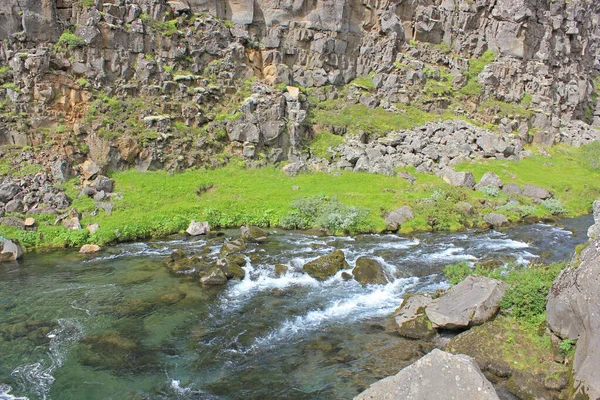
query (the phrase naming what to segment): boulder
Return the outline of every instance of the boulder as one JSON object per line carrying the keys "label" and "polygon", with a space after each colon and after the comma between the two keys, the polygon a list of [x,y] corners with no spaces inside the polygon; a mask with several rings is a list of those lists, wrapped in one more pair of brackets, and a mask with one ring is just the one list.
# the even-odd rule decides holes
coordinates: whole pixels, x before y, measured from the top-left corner
{"label": "boulder", "polygon": [[210,226],[209,226],[208,222],[197,222],[193,219],[186,230],[186,233],[192,236],[196,236],[203,235],[207,234],[210,230]]}
{"label": "boulder", "polygon": [[502,190],[505,193],[509,195],[523,195],[523,190],[520,185],[512,183],[507,184],[503,185]]}
{"label": "boulder", "polygon": [[460,201],[455,204],[455,209],[461,214],[467,216],[473,215],[474,213],[474,207],[469,203],[465,201]]}
{"label": "boulder", "polygon": [[244,240],[240,238],[241,239],[231,240],[229,241],[224,244],[223,245],[220,250],[220,254],[223,258],[224,257],[228,255],[241,252],[245,250],[246,248],[246,244]]}
{"label": "boulder", "polygon": [[600,237],[600,199],[594,201],[593,206],[593,213],[594,221],[595,223],[588,229],[587,234],[590,239],[593,239],[597,237]]}
{"label": "boulder", "polygon": [[306,163],[302,162],[295,162],[288,164],[282,168],[283,173],[288,176],[292,177],[297,175],[302,172],[305,172],[307,169]]}
{"label": "boulder", "polygon": [[90,254],[98,252],[101,250],[101,247],[97,245],[93,244],[86,244],[82,246],[79,251],[80,254]]}
{"label": "boulder", "polygon": [[343,251],[339,250],[334,250],[332,253],[318,258],[307,263],[303,266],[303,270],[312,277],[320,281],[323,281],[332,276],[342,269],[348,269],[349,267],[345,259]]}
{"label": "boulder", "polygon": [[389,282],[385,269],[377,260],[365,257],[359,257],[356,261],[356,265],[352,272],[355,280],[364,285],[367,284],[381,284],[383,285]]}
{"label": "boulder", "polygon": [[436,399],[459,400],[498,400],[499,398],[492,385],[485,377],[473,359],[468,356],[460,354],[454,355],[435,348],[434,350],[409,366],[403,369],[398,374],[383,379],[371,385],[371,387],[354,398],[354,400],[403,400],[407,399],[416,400],[431,400]]}
{"label": "boulder", "polygon": [[546,309],[548,326],[555,334],[564,339],[578,340],[573,362],[574,384],[577,393],[585,393],[591,399],[600,398],[600,304],[598,300],[600,296],[600,238],[594,240],[574,258],[570,265],[564,270],[554,282],[549,295]]}
{"label": "boulder", "polygon": [[35,227],[36,223],[36,220],[33,218],[29,217],[24,220],[24,224],[25,228],[31,228]]}
{"label": "boulder", "polygon": [[114,180],[102,175],[98,175],[94,181],[93,185],[98,192],[103,191],[106,193],[112,193],[114,189]]}
{"label": "boulder", "polygon": [[246,259],[244,256],[237,254],[238,255],[233,254],[220,259],[217,261],[217,265],[223,272],[228,279],[234,279],[243,280],[245,276],[245,271],[242,267],[246,265]]}
{"label": "boulder", "polygon": [[254,226],[243,226],[239,229],[241,230],[241,235],[242,239],[252,242],[262,242],[266,240],[269,233],[268,231]]}
{"label": "boulder", "polygon": [[390,212],[385,218],[385,222],[390,230],[394,231],[398,230],[401,225],[410,220],[414,218],[411,208],[408,206],[404,206]]}
{"label": "boulder", "polygon": [[62,220],[62,226],[68,230],[77,230],[81,229],[80,221],[78,217],[74,216],[72,217],[68,217]]}
{"label": "boulder", "polygon": [[200,278],[200,282],[204,285],[223,285],[227,283],[227,278],[221,269],[217,268],[213,268],[207,275]]}
{"label": "boulder", "polygon": [[23,247],[17,242],[11,240],[5,239],[2,243],[2,250],[1,254],[5,255],[10,260],[16,260],[20,259],[23,255],[24,251]]}
{"label": "boulder", "polygon": [[86,160],[80,167],[81,173],[85,180],[89,181],[95,178],[100,172],[101,171],[99,166],[94,162],[90,160]]}
{"label": "boulder", "polygon": [[486,172],[482,177],[479,182],[476,186],[476,190],[482,187],[488,187],[501,188],[503,184],[502,180],[494,173],[492,172]]}
{"label": "boulder", "polygon": [[6,213],[23,213],[25,210],[25,206],[23,202],[18,199],[14,199],[8,202],[7,202],[4,208]]}
{"label": "boulder", "polygon": [[525,183],[523,191],[523,195],[524,195],[531,198],[535,200],[544,200],[550,198],[551,196],[550,192],[543,188],[537,186],[526,184]]}
{"label": "boulder", "polygon": [[490,319],[496,314],[499,309],[499,304],[505,292],[507,285],[506,283],[498,280],[472,275],[451,288],[440,297],[434,300],[427,306],[426,311],[427,316],[432,323],[434,328],[453,329],[462,329],[481,324]]}
{"label": "boulder", "polygon": [[475,181],[472,172],[457,172],[452,169],[448,168],[444,170],[442,177],[444,181],[449,184],[453,186],[472,188],[475,186]]}
{"label": "boulder", "polygon": [[86,230],[91,234],[93,234],[98,231],[99,227],[99,224],[95,223],[86,226]]}
{"label": "boulder", "polygon": [[431,297],[424,295],[411,295],[405,297],[403,303],[399,308],[392,316],[395,330],[402,336],[411,339],[426,339],[432,337],[435,333],[431,323],[425,313],[426,306],[432,301]]}
{"label": "boulder", "polygon": [[502,214],[492,212],[484,216],[484,221],[494,228],[498,228],[509,224],[507,217]]}
{"label": "boulder", "polygon": [[276,264],[274,267],[274,271],[276,276],[279,277],[286,275],[289,269],[289,267],[283,264]]}
{"label": "boulder", "polygon": [[17,184],[11,183],[6,183],[8,184],[1,185],[0,188],[0,202],[5,203],[6,203],[13,199],[14,196],[19,193],[20,189],[20,188]]}

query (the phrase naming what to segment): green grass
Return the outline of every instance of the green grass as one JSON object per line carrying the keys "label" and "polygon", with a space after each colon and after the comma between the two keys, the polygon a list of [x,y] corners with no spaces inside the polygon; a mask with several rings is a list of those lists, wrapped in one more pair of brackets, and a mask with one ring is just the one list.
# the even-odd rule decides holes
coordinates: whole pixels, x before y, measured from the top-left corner
{"label": "green grass", "polygon": [[487,50],[478,58],[469,60],[469,68],[467,72],[467,84],[459,91],[463,94],[469,96],[476,96],[480,94],[482,90],[481,86],[477,80],[478,75],[482,72],[487,65],[494,61],[496,55],[492,50]]}
{"label": "green grass", "polygon": [[550,191],[567,209],[570,215],[578,215],[590,212],[592,200],[600,197],[600,144],[594,144],[577,148],[565,146],[556,146],[550,149],[551,157],[536,155],[517,162],[496,160],[479,162],[470,164],[466,163],[457,166],[457,170],[464,171],[472,171],[477,182],[488,170],[494,172],[506,183],[531,184],[543,187]]}
{"label": "green grass", "polygon": [[368,90],[372,90],[375,89],[375,85],[373,83],[372,79],[369,77],[358,77],[356,78],[349,83],[352,85],[354,85],[362,89]]}
{"label": "green grass", "polygon": [[320,158],[331,159],[332,157],[331,153],[328,152],[328,150],[334,148],[343,143],[344,140],[343,137],[325,131],[317,134],[315,138],[311,143],[310,146],[312,154],[313,155]]}
{"label": "green grass", "polygon": [[68,48],[72,48],[81,47],[85,45],[86,43],[84,39],[78,36],[70,30],[64,30],[55,46],[55,50],[59,51]]}

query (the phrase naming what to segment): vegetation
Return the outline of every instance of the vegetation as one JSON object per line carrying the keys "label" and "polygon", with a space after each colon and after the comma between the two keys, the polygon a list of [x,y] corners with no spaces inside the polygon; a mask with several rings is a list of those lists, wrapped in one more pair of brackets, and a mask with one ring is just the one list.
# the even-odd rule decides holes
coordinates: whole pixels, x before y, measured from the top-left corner
{"label": "vegetation", "polygon": [[85,45],[86,43],[84,39],[78,36],[69,29],[64,30],[54,48],[57,51],[63,51],[67,49],[81,47]]}
{"label": "vegetation", "polygon": [[373,83],[372,79],[369,77],[358,77],[353,80],[350,84],[354,85],[362,89],[368,90],[372,90],[375,89],[375,85]]}
{"label": "vegetation", "polygon": [[328,150],[334,148],[343,143],[343,137],[336,135],[326,131],[324,131],[317,134],[315,138],[310,145],[311,153],[312,155],[320,158],[331,159],[332,155]]}
{"label": "vegetation", "polygon": [[481,86],[477,80],[478,75],[480,74],[487,65],[494,61],[496,54],[490,50],[486,50],[479,58],[470,60],[469,63],[469,68],[467,74],[467,84],[459,91],[463,94],[469,96],[478,96],[481,92],[482,89]]}

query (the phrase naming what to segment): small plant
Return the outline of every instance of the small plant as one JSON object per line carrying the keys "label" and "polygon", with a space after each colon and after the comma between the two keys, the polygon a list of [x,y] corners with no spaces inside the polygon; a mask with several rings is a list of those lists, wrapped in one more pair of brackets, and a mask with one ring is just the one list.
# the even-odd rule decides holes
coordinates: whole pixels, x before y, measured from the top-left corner
{"label": "small plant", "polygon": [[69,30],[65,30],[61,35],[58,41],[55,45],[55,50],[60,51],[73,48],[82,47],[86,44],[85,40]]}
{"label": "small plant", "polygon": [[375,85],[373,83],[372,79],[369,77],[358,77],[351,81],[351,84],[361,89],[367,90],[371,90],[375,89]]}
{"label": "small plant", "polygon": [[443,272],[450,284],[454,285],[457,284],[473,273],[473,269],[469,266],[467,262],[463,261],[455,264],[448,265],[444,268]]}
{"label": "small plant", "polygon": [[573,340],[565,339],[559,344],[559,348],[564,355],[568,354],[574,349],[575,343]]}
{"label": "small plant", "polygon": [[552,198],[548,198],[550,199],[543,200],[541,203],[542,206],[547,209],[550,213],[554,215],[563,214],[567,213],[568,211],[562,204],[558,199]]}
{"label": "small plant", "polygon": [[478,189],[480,192],[488,196],[492,197],[496,197],[499,195],[500,191],[497,187],[489,186],[483,186]]}

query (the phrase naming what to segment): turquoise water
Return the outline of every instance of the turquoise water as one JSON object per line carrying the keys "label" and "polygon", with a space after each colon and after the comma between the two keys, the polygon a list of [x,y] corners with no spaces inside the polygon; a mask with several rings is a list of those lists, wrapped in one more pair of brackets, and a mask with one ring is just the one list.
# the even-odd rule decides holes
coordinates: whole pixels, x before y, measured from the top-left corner
{"label": "turquoise water", "polygon": [[[366,235],[355,237],[318,237],[287,232],[274,233],[266,243],[248,246],[246,278],[217,288],[201,287],[193,278],[171,276],[163,264],[164,258],[178,247],[189,254],[198,252],[213,260],[225,237],[213,240],[175,238],[154,242],[125,244],[103,250],[99,255],[86,256],[70,251],[26,255],[20,263],[0,264],[0,399],[26,398],[63,400],[86,399],[346,399],[354,396],[374,381],[395,372],[431,349],[428,344],[406,341],[385,330],[385,317],[400,305],[404,294],[448,287],[440,272],[444,265],[462,260],[513,260],[523,263],[560,260],[569,256],[576,244],[586,241],[583,233],[591,221],[589,217],[563,221],[564,228],[545,225],[522,226],[505,232],[475,232],[424,234],[407,237],[392,235]],[[394,276],[394,281],[384,286],[366,286],[341,280],[340,275],[319,283],[301,272],[302,263],[336,248],[343,250],[351,266],[359,255],[377,257]],[[274,277],[273,264],[288,264],[291,272],[280,278]],[[232,230],[226,237],[237,235]]]}

